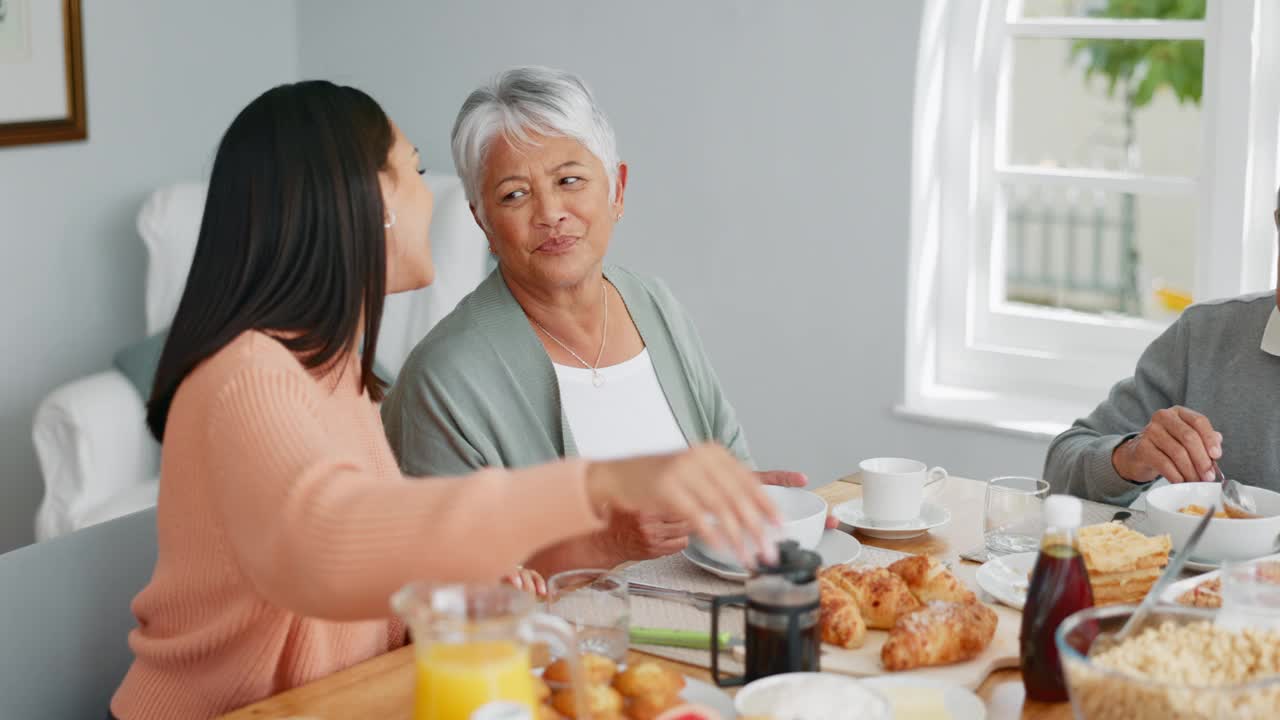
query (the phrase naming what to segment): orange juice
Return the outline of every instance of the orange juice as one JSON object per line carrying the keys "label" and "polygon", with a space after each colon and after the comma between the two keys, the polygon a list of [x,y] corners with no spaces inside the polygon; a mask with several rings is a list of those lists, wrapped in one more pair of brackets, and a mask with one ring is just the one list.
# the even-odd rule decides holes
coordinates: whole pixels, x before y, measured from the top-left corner
{"label": "orange juice", "polygon": [[501,700],[525,705],[532,712],[537,711],[528,648],[511,641],[474,641],[454,644],[432,644],[418,651],[416,660],[417,674],[414,720],[467,720],[476,709],[488,703]]}

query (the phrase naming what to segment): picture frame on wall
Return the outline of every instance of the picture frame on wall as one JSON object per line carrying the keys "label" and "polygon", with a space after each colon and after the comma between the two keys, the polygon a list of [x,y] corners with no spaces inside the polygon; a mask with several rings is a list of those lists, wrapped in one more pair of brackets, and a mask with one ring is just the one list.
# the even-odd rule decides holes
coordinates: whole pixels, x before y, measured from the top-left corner
{"label": "picture frame on wall", "polygon": [[87,128],[81,23],[81,0],[0,0],[0,100],[0,146],[83,140],[87,137]]}

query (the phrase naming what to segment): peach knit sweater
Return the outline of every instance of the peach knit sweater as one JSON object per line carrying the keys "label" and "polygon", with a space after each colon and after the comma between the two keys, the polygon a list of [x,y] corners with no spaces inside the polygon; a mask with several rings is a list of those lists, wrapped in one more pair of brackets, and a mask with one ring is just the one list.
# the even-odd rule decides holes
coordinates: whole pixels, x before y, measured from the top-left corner
{"label": "peach knit sweater", "polygon": [[128,637],[136,657],[110,707],[121,720],[208,718],[324,676],[403,645],[406,632],[389,610],[389,595],[410,580],[493,581],[542,546],[599,529],[603,524],[588,502],[583,461],[566,461],[521,471],[485,470],[463,478],[418,480],[402,478],[385,438],[377,409],[360,390],[354,357],[327,374],[307,371],[285,347],[263,333],[247,332],[203,363],[180,385],[166,425],[157,516],[159,553],[152,579],[132,603],[139,626]]}

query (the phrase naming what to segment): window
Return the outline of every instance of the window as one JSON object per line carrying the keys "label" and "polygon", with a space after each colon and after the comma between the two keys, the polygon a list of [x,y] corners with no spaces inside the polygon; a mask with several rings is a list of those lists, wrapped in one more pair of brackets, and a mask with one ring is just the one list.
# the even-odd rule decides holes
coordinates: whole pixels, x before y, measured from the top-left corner
{"label": "window", "polygon": [[1189,302],[1275,287],[1274,208],[1280,135],[1280,31],[1280,5],[1265,0],[929,0],[923,22],[917,74],[913,164],[912,239],[905,413],[983,422],[1038,434],[1055,433],[1097,403],[1114,382],[1131,374],[1139,354]]}

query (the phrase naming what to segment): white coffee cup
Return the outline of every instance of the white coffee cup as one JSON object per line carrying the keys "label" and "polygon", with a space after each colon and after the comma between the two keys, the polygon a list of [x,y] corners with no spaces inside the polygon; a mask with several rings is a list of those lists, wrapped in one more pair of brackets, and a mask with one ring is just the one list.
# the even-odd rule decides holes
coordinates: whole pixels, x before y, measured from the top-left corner
{"label": "white coffee cup", "polygon": [[941,491],[949,474],[944,468],[936,467],[931,469],[924,463],[906,458],[873,458],[860,462],[862,492],[863,496],[862,510],[865,517],[873,523],[883,525],[908,524],[920,519],[926,486],[936,485],[932,492]]}

